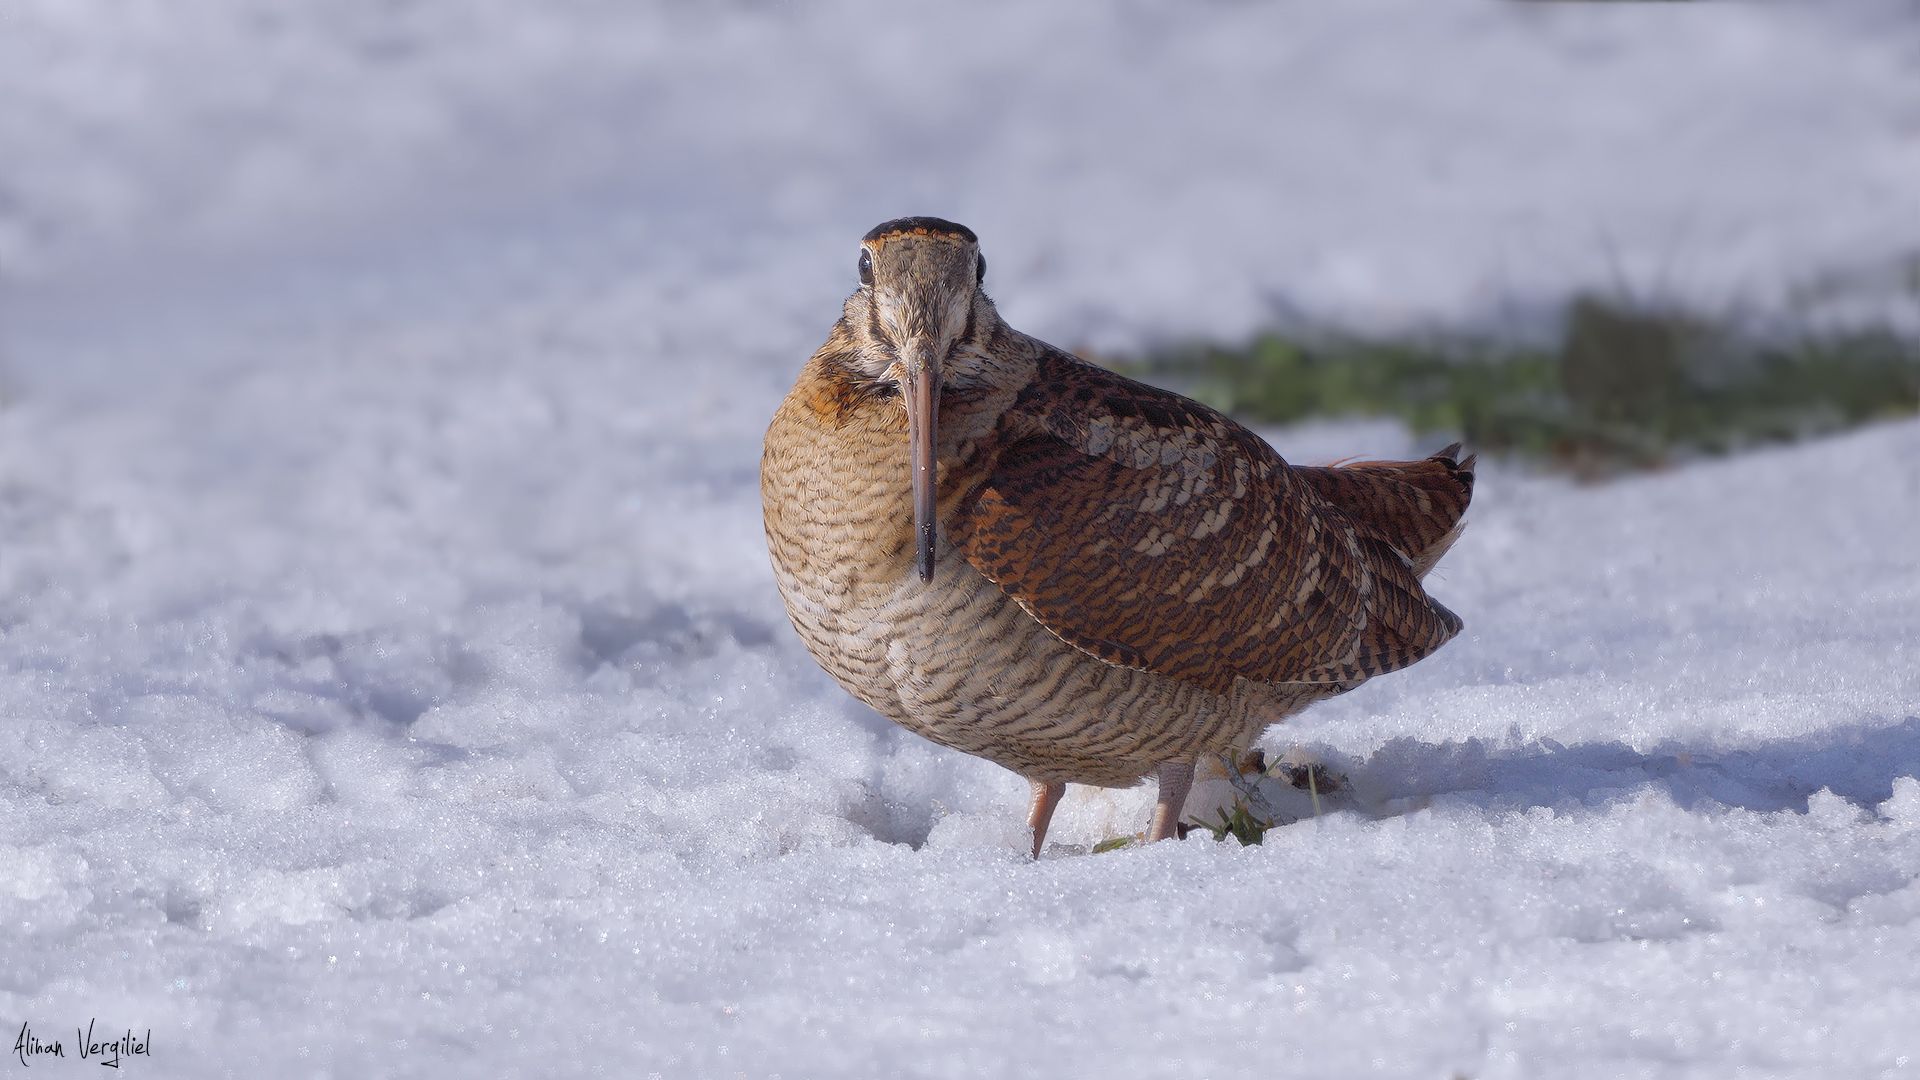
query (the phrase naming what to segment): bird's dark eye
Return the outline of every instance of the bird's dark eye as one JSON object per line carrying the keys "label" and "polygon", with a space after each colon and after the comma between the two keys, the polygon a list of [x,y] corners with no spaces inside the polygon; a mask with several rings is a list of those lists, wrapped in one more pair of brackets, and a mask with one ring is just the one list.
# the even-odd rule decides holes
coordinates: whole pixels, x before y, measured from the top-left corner
{"label": "bird's dark eye", "polygon": [[983,283],[986,270],[986,261],[983,255],[977,255],[977,261],[976,284]]}
{"label": "bird's dark eye", "polygon": [[858,272],[860,281],[864,285],[871,286],[874,280],[871,259],[869,251],[863,250],[860,255],[858,263]]}

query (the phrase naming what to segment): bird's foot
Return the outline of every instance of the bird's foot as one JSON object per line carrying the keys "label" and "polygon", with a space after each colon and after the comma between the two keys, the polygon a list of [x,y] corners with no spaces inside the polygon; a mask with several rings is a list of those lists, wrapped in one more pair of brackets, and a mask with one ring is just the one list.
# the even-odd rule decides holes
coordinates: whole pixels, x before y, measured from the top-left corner
{"label": "bird's foot", "polygon": [[1033,840],[1032,855],[1036,860],[1040,857],[1046,833],[1055,810],[1064,793],[1065,785],[1064,781],[1044,781],[1030,778],[1032,790],[1029,815],[1029,824]]}
{"label": "bird's foot", "polygon": [[1178,822],[1192,784],[1195,767],[1193,761],[1163,762],[1157,769],[1158,795],[1147,837],[1149,842],[1179,836]]}

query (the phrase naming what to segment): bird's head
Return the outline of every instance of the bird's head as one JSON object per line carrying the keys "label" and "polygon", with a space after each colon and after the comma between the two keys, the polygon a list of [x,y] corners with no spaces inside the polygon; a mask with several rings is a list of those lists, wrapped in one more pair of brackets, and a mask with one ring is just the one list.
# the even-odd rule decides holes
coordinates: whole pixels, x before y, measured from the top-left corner
{"label": "bird's head", "polygon": [[858,376],[897,390],[907,412],[917,568],[922,581],[931,581],[935,554],[937,426],[942,385],[968,377],[978,333],[990,333],[997,318],[980,285],[986,268],[975,234],[965,227],[939,218],[913,217],[888,221],[870,231],[862,240],[858,266],[861,288],[848,300],[845,323],[857,346],[851,359]]}

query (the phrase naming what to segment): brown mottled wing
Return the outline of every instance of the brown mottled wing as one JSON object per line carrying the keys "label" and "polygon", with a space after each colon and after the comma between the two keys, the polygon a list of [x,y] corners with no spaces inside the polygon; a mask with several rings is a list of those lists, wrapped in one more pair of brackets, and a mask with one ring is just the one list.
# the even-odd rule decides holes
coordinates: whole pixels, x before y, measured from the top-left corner
{"label": "brown mottled wing", "polygon": [[1411,567],[1377,531],[1364,528],[1313,490],[1257,436],[1207,407],[1050,351],[1041,357],[1039,374],[1002,417],[995,466],[962,500],[948,533],[971,563],[1062,639],[1110,663],[1153,670],[1224,693],[1238,675],[1264,682],[1352,682],[1411,663],[1457,633],[1459,620],[1426,598]]}
{"label": "brown mottled wing", "polygon": [[1415,565],[1417,575],[1423,578],[1460,533],[1461,521],[1471,497],[1474,478],[1474,459],[1456,460],[1461,446],[1457,443],[1420,462],[1364,462],[1335,467],[1294,467],[1295,474],[1329,503],[1373,529]]}

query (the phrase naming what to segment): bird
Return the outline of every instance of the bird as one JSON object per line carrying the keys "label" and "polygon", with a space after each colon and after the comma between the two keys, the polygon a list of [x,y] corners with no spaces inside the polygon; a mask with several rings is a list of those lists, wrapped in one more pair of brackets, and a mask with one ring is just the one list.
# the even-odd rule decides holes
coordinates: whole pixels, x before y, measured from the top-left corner
{"label": "bird", "polygon": [[1030,782],[1028,826],[1036,860],[1067,783],[1124,788],[1154,777],[1158,792],[1145,838],[1174,838],[1199,759],[1251,747],[1270,726],[1318,701],[1424,658],[1461,631],[1461,619],[1426,594],[1421,581],[1462,532],[1476,463],[1455,444],[1421,461],[1294,467],[1251,430],[1200,402],[1125,377],[1010,328],[982,287],[987,266],[974,231],[938,217],[905,217],[881,223],[860,241],[857,288],[770,421],[760,462],[764,521],[772,568],[791,623],[813,657],[852,696],[932,742],[991,760]]}

